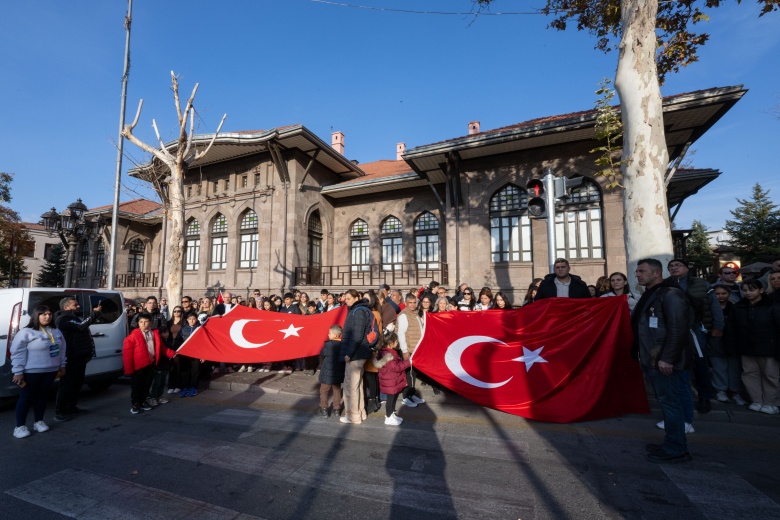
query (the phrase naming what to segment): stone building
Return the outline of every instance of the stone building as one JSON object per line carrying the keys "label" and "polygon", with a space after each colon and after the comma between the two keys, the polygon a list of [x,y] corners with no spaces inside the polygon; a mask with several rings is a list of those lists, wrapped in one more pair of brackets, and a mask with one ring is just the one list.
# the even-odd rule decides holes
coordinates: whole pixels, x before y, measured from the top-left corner
{"label": "stone building", "polygon": [[[406,290],[436,280],[451,288],[464,281],[477,288],[487,285],[507,291],[517,302],[531,281],[549,273],[546,222],[529,217],[527,183],[550,167],[557,175],[584,180],[556,208],[556,256],[569,258],[573,272],[592,284],[599,276],[626,269],[621,191],[604,189],[604,179],[595,175],[595,110],[536,119],[503,128],[482,131],[479,122],[469,122],[465,136],[408,149],[398,142],[395,159],[360,164],[347,158],[344,133],[333,132],[330,145],[300,124],[264,131],[221,133],[205,158],[191,165],[184,186],[186,204],[184,293],[195,295],[226,289],[245,296],[255,289],[274,294],[295,287],[317,294],[322,287],[337,291],[374,288],[383,283]],[[717,170],[676,170],[687,149],[726,113],[747,91],[740,86],[702,90],[663,99],[667,144],[671,163],[667,195],[674,214],[684,200],[720,175]],[[150,201],[130,201],[120,216],[120,246],[117,262],[117,287],[132,297],[163,290],[165,275],[163,212]],[[105,279],[92,276],[79,281],[90,286],[105,285]],[[110,206],[89,211],[110,218]],[[209,142],[211,135],[195,136],[199,146]]]}

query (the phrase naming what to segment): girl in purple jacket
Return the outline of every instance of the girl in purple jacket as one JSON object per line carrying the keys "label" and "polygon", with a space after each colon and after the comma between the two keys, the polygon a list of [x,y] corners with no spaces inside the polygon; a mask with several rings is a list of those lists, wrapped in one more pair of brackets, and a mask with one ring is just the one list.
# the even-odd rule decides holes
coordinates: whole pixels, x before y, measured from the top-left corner
{"label": "girl in purple jacket", "polygon": [[399,426],[404,420],[395,414],[395,406],[398,396],[407,385],[405,372],[410,366],[410,361],[402,359],[397,350],[398,346],[398,336],[393,332],[388,332],[384,337],[384,347],[379,350],[374,358],[373,363],[379,370],[379,390],[387,395],[385,425]]}

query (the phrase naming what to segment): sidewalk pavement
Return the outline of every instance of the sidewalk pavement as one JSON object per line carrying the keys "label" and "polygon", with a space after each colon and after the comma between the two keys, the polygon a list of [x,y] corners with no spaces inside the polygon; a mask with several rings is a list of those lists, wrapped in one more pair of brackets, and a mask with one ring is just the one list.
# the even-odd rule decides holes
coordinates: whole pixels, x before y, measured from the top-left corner
{"label": "sidewalk pavement", "polygon": [[[319,396],[318,372],[310,377],[299,371],[288,374],[279,374],[275,372],[227,373],[212,375],[207,388],[216,390],[243,393],[259,393],[291,395],[312,399],[311,403],[317,403]],[[746,406],[739,406],[733,403],[721,403],[713,399],[711,412],[704,414],[695,411],[695,423],[712,422],[760,425],[780,425],[780,415],[769,415],[748,410]],[[457,407],[458,415],[467,416],[485,408],[447,389],[435,394],[432,387],[424,385],[419,388],[428,405],[437,406]],[[653,420],[660,420],[662,416],[660,408],[651,392],[648,397]]]}

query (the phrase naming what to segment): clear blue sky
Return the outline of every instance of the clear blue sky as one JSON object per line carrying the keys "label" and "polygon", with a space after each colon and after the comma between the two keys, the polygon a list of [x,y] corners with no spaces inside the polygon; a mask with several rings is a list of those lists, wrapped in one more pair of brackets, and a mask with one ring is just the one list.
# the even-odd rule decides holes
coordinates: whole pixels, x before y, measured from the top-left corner
{"label": "clear blue sky", "polygon": [[[615,73],[617,53],[603,54],[593,49],[594,38],[573,29],[562,33],[545,28],[550,19],[537,15],[471,16],[410,14],[343,7],[304,0],[270,1],[134,0],[127,119],[133,119],[139,98],[146,100],[136,134],[152,142],[151,119],[155,117],[165,140],[174,137],[175,115],[170,88],[170,70],[179,74],[184,99],[197,81],[201,84],[195,104],[200,118],[198,132],[214,132],[223,113],[229,114],[223,130],[266,129],[300,122],[328,142],[331,130],[345,132],[346,155],[361,162],[395,158],[395,143],[404,141],[409,148],[466,134],[468,121],[479,120],[484,130],[539,117],[593,108],[598,81]],[[32,0],[2,3],[0,13],[0,171],[15,172],[12,207],[27,221],[35,221],[53,205],[60,211],[80,196],[89,207],[112,203],[123,57],[125,0],[94,0],[90,1]],[[736,205],[735,197],[747,197],[755,181],[772,190],[770,196],[780,204],[780,119],[772,110],[780,103],[780,12],[759,18],[755,3],[730,4],[710,12],[711,20],[705,27],[712,36],[701,52],[701,60],[668,79],[663,95],[742,83],[751,91],[695,146],[694,166],[719,168],[724,175],[685,203],[677,218],[678,229],[688,227],[693,219],[700,219],[711,229],[719,229]],[[355,4],[416,10],[469,11],[470,0],[355,0]],[[497,0],[492,11],[531,11],[542,4],[525,0]],[[125,151],[138,162],[145,158],[140,150],[126,142]],[[148,196],[152,194],[125,177],[126,186]],[[139,196],[125,188],[122,201]]]}

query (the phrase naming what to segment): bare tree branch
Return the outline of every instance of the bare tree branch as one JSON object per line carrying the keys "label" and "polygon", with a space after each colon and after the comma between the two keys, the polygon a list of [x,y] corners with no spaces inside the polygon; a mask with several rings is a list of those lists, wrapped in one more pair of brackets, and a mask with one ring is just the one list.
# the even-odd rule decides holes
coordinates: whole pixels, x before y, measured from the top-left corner
{"label": "bare tree branch", "polygon": [[205,150],[201,152],[195,154],[191,162],[198,160],[205,156],[208,152],[213,144],[219,133],[227,116],[225,113],[216,131],[213,135],[211,140]]}

